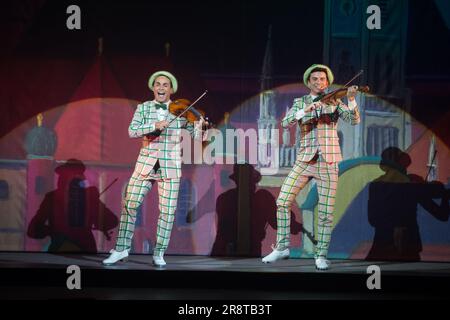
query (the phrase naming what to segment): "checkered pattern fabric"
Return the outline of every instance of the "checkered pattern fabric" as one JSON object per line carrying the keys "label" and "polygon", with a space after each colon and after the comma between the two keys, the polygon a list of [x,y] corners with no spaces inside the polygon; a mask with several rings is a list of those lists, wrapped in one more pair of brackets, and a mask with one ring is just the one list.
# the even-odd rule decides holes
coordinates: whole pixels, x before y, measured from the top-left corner
{"label": "checkered pattern fabric", "polygon": [[142,203],[148,191],[150,191],[155,181],[158,183],[159,205],[160,212],[157,225],[156,243],[154,251],[154,254],[163,254],[168,246],[171,232],[174,220],[180,182],[180,178],[170,179],[163,179],[161,174],[162,172],[159,168],[156,172],[152,171],[150,175],[144,178],[136,172],[134,172],[128,184],[123,203],[123,207],[117,240],[115,250],[122,251],[126,249],[130,249],[135,226],[137,210]]}
{"label": "checkered pattern fabric", "polygon": [[338,162],[342,160],[341,152],[337,132],[338,119],[341,118],[345,121],[355,125],[360,122],[360,116],[358,107],[352,110],[340,100],[337,105],[324,105],[321,110],[316,111],[320,120],[317,119],[315,111],[307,112],[303,118],[298,121],[295,118],[296,112],[304,108],[313,102],[310,94],[300,98],[294,99],[293,107],[288,112],[282,121],[282,126],[287,127],[299,123],[301,136],[300,147],[296,158],[301,161],[308,161],[312,159],[319,150],[327,162]]}
{"label": "checkered pattern fabric", "polygon": [[339,117],[355,126],[360,120],[358,107],[352,110],[340,100],[337,105],[323,105],[321,110],[306,113],[304,117],[298,121],[295,118],[296,112],[313,102],[311,96],[307,95],[301,98],[295,99],[293,106],[288,112],[282,121],[282,127],[288,127],[298,122],[301,133],[300,147],[295,164],[283,183],[277,202],[277,249],[282,250],[290,245],[290,212],[292,204],[300,191],[310,179],[315,178],[317,183],[319,196],[318,213],[318,232],[316,236],[317,243],[314,257],[326,257],[331,237],[334,207],[338,176],[338,162],[342,160],[337,131],[337,124]]}
{"label": "checkered pattern fabric", "polygon": [[[154,135],[155,129],[155,124],[158,120],[158,115],[153,101],[148,101],[141,104],[139,104],[129,127],[129,133],[130,137],[146,137],[146,142],[141,150],[136,164],[135,171],[137,171],[143,176],[147,176],[155,164],[158,159],[159,161],[163,176],[167,178],[181,178],[181,129],[187,129],[194,139],[204,139],[202,130],[194,130],[194,124],[188,123],[182,116],[176,120],[159,135]],[[176,117],[169,113],[166,119],[169,122]]]}
{"label": "checkered pattern fabric", "polygon": [[277,246],[280,250],[289,247],[290,243],[290,214],[291,206],[297,195],[310,179],[315,177],[317,184],[319,197],[318,210],[318,233],[316,237],[317,242],[315,256],[317,257],[322,256],[326,258],[331,236],[333,217],[333,213],[338,175],[338,164],[336,163],[330,165],[320,156],[316,155],[313,159],[308,162],[296,161],[292,169],[283,183],[277,202]]}
{"label": "checkered pattern fabric", "polygon": [[[151,189],[156,180],[158,184],[159,204],[160,215],[158,219],[156,241],[154,253],[158,255],[163,254],[169,243],[177,203],[181,172],[181,159],[180,155],[181,129],[186,128],[195,139],[203,139],[202,131],[194,128],[192,124],[187,124],[185,119],[181,118],[176,120],[165,130],[159,135],[151,135],[155,130],[155,124],[158,120],[157,113],[153,102],[146,102],[139,105],[135,113],[129,128],[129,137],[147,137],[146,142],[141,149],[136,164],[134,171],[128,183],[124,197],[118,235],[115,250],[120,251],[130,249],[134,232],[137,210],[142,204],[146,195]],[[174,116],[168,113],[166,121],[170,121]]]}

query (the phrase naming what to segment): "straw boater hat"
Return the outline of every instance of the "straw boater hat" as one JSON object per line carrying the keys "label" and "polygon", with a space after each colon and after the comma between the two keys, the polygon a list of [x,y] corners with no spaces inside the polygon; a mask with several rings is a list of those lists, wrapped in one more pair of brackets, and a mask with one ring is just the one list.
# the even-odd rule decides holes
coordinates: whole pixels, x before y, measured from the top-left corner
{"label": "straw boater hat", "polygon": [[308,85],[308,80],[310,75],[314,69],[318,68],[325,69],[326,71],[329,84],[330,85],[332,84],[334,80],[334,76],[331,70],[328,66],[320,64],[314,64],[308,68],[304,73],[303,77],[303,81],[306,86]]}
{"label": "straw boater hat", "polygon": [[178,88],[178,84],[176,78],[170,73],[166,71],[157,71],[150,76],[148,83],[149,88],[152,90],[153,90],[154,83],[155,79],[159,76],[164,76],[170,80],[173,91],[175,94]]}

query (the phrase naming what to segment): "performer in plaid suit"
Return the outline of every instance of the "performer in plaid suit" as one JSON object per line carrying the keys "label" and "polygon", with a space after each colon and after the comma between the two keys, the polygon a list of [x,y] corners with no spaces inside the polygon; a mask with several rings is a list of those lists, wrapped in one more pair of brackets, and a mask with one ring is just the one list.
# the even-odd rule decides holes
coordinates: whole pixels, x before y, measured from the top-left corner
{"label": "performer in plaid suit", "polygon": [[350,87],[347,91],[348,105],[344,104],[340,99],[330,104],[324,104],[320,102],[313,102],[314,99],[323,94],[327,87],[332,83],[334,78],[331,70],[326,65],[313,65],[304,72],[303,80],[310,90],[310,94],[294,100],[293,106],[282,120],[282,126],[287,127],[299,123],[301,134],[300,146],[295,164],[283,183],[277,202],[277,242],[270,254],[262,259],[265,264],[289,257],[290,231],[290,212],[291,206],[297,195],[310,179],[315,178],[317,183],[319,196],[318,213],[318,233],[316,238],[315,263],[317,269],[322,270],[328,269],[330,263],[326,259],[331,236],[335,198],[338,176],[338,162],[342,160],[337,131],[337,125],[339,117],[355,126],[361,121],[355,98],[357,87]]}
{"label": "performer in plaid suit", "polygon": [[153,264],[160,267],[166,265],[163,256],[168,246],[176,209],[181,173],[181,157],[180,153],[181,131],[186,128],[195,139],[203,139],[202,127],[204,122],[203,117],[194,125],[186,122],[186,119],[181,117],[169,124],[175,116],[169,113],[168,108],[171,94],[177,91],[178,84],[176,79],[171,73],[164,71],[157,71],[149,78],[149,88],[153,91],[154,100],[139,104],[135,112],[129,128],[129,137],[134,138],[144,137],[144,142],[137,160],[134,171],[129,181],[124,198],[120,224],[115,249],[111,250],[111,255],[102,262],[106,265],[110,265],[127,257],[130,249],[134,230],[137,211],[154,182],[158,182],[159,204],[160,212],[157,225],[156,243],[153,255]]}

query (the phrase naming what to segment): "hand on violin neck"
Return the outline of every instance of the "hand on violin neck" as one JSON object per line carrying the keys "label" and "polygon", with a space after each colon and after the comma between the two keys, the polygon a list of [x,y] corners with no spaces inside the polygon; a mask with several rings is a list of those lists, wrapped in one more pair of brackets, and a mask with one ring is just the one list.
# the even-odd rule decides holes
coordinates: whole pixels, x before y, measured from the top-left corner
{"label": "hand on violin neck", "polygon": [[208,125],[208,122],[201,116],[198,121],[197,120],[195,125],[197,129],[201,130],[204,126]]}
{"label": "hand on violin neck", "polygon": [[358,89],[358,87],[354,85],[355,86],[350,86],[347,90],[347,97],[350,101],[354,100]]}
{"label": "hand on violin neck", "polygon": [[210,124],[209,121],[208,121],[205,119],[202,125],[207,128]]}
{"label": "hand on violin neck", "polygon": [[155,123],[155,128],[159,130],[163,130],[164,129],[168,126],[169,122],[165,120],[161,121],[159,121]]}

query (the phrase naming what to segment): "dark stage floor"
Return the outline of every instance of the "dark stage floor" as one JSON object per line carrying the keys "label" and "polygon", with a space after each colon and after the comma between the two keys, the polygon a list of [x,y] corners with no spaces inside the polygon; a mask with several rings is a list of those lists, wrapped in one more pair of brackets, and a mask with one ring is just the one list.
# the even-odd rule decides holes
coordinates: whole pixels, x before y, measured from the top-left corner
{"label": "dark stage floor", "polygon": [[[329,299],[353,300],[358,299],[450,299],[450,263],[412,262],[381,262],[350,260],[332,260],[331,270],[325,271],[315,271],[313,259],[290,259],[267,265],[263,264],[259,258],[224,258],[200,256],[166,256],[167,268],[161,269],[151,266],[151,255],[132,255],[127,262],[107,267],[101,265],[101,261],[105,258],[106,254],[58,254],[1,252],[0,257],[0,298],[5,299],[134,299],[221,300],[312,299],[316,300]],[[66,268],[71,265],[78,265],[81,271],[81,290],[69,290],[66,285],[69,275]],[[381,289],[368,290],[367,281],[371,275],[366,271],[369,265],[378,265],[381,271]]]}

